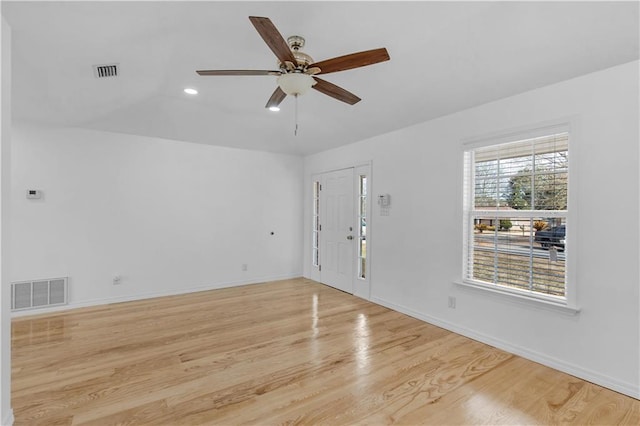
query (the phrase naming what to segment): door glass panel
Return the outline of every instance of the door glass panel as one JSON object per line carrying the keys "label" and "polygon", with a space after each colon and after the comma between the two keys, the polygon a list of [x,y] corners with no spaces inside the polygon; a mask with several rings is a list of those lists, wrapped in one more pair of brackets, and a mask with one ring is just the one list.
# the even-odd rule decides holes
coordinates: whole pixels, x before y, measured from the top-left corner
{"label": "door glass panel", "polygon": [[320,196],[320,181],[313,181],[313,203],[312,238],[312,265],[318,267],[319,265],[319,238],[320,222],[319,214],[320,202],[319,198]]}
{"label": "door glass panel", "polygon": [[358,237],[359,241],[358,248],[358,279],[366,279],[366,226],[367,216],[366,212],[367,196],[367,179],[366,175],[359,175],[359,182],[358,225]]}

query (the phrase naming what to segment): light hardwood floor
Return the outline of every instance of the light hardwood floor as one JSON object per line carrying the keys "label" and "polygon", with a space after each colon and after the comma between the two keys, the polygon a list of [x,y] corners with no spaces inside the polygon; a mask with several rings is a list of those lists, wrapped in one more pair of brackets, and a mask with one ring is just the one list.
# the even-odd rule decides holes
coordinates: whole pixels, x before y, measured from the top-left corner
{"label": "light hardwood floor", "polygon": [[298,279],[97,307],[13,320],[12,338],[13,356],[12,404],[17,425],[112,424],[196,425],[345,424],[565,424],[640,425],[640,401],[614,392],[305,279]]}

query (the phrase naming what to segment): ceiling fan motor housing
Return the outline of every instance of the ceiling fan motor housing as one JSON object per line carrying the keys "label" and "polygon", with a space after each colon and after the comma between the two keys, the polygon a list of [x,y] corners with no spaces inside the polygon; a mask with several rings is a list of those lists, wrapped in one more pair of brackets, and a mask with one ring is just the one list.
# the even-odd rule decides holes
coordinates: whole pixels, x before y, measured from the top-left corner
{"label": "ceiling fan motor housing", "polygon": [[[297,62],[296,68],[305,68],[314,62],[313,58],[309,55],[299,50],[301,48],[305,46],[305,40],[302,36],[294,35],[289,37],[288,37],[287,41]],[[280,61],[277,65],[282,69],[283,65]],[[286,68],[286,63],[284,67]]]}

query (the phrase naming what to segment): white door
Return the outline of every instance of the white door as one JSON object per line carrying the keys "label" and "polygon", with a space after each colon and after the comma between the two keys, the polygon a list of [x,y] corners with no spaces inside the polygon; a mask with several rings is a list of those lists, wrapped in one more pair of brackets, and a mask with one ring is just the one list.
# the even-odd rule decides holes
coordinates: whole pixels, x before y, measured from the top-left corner
{"label": "white door", "polygon": [[320,272],[320,281],[338,289],[353,294],[353,274],[355,235],[354,223],[353,168],[350,168],[323,174],[321,180],[320,203],[320,261],[321,265]]}

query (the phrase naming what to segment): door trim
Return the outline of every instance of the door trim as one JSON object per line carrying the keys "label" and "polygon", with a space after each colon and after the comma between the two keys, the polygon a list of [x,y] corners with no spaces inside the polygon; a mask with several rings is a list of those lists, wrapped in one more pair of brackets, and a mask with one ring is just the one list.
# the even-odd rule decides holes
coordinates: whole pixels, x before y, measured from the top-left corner
{"label": "door trim", "polygon": [[365,279],[359,279],[357,276],[358,251],[354,248],[352,255],[352,262],[353,267],[352,272],[353,294],[359,297],[367,300],[371,300],[372,294],[372,261],[374,250],[374,233],[373,229],[375,222],[372,208],[373,190],[373,162],[370,160],[349,164],[345,164],[340,167],[325,169],[316,169],[308,174],[309,178],[307,191],[309,196],[305,197],[311,208],[310,210],[304,210],[308,213],[307,220],[310,225],[305,233],[309,238],[304,251],[306,253],[304,261],[310,265],[310,278],[315,280],[321,283],[321,272],[319,268],[313,264],[313,183],[321,180],[322,175],[332,172],[348,169],[354,169],[353,182],[354,190],[353,194],[354,212],[354,224],[357,223],[357,198],[359,194],[358,189],[358,179],[362,171],[366,173],[368,186],[367,190],[368,194],[366,207],[367,211],[367,238],[366,268]]}

